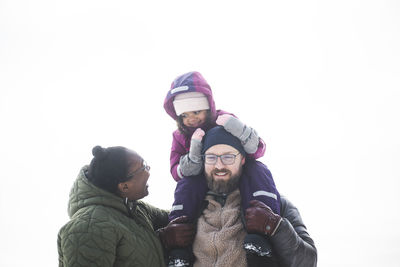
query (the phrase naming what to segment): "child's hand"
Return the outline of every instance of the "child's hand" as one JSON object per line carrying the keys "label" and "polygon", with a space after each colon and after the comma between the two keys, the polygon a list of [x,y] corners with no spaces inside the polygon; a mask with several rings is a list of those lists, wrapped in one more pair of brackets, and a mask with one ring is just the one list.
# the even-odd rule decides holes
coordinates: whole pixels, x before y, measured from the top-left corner
{"label": "child's hand", "polygon": [[196,140],[201,141],[203,137],[205,134],[205,133],[201,128],[197,128],[193,134],[192,137],[192,139]]}
{"label": "child's hand", "polygon": [[202,145],[201,141],[205,133],[201,128],[197,128],[193,134],[191,139],[189,153],[183,156],[181,156],[179,164],[179,169],[182,176],[191,176],[200,174],[202,170],[203,164],[201,153]]}
{"label": "child's hand", "polygon": [[231,119],[232,117],[233,119],[233,116],[228,114],[222,114],[224,115],[220,115],[217,117],[216,124],[223,126],[227,123],[227,121]]}
{"label": "child's hand", "polygon": [[248,127],[237,118],[228,114],[218,116],[216,123],[224,127],[225,130],[240,140],[247,154],[252,154],[256,152],[258,148],[259,140],[258,134],[250,127]]}

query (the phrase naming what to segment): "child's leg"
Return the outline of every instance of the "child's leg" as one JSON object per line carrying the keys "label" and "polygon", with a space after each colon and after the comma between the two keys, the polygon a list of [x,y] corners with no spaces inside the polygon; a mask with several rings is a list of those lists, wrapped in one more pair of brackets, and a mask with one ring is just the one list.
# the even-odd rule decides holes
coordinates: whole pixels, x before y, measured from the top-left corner
{"label": "child's leg", "polygon": [[184,215],[188,216],[190,222],[194,222],[200,214],[206,194],[208,190],[207,183],[205,178],[203,174],[200,175],[185,177],[178,182],[175,190],[174,197],[175,197],[171,212],[169,215],[169,219],[170,221],[180,216]]}
{"label": "child's leg", "polygon": [[247,209],[251,200],[258,200],[269,206],[275,214],[280,214],[280,195],[275,185],[272,175],[267,166],[260,162],[252,159],[246,159],[245,167],[244,167],[239,187],[240,187],[241,196],[242,200],[242,208],[244,212]]}
{"label": "child's leg", "polygon": [[[265,165],[258,161],[250,159],[246,159],[246,163],[242,174],[239,186],[242,200],[242,214],[245,215],[245,212],[248,207],[251,200],[257,200],[262,202],[270,207],[274,213],[280,214],[280,196],[275,186],[271,173]],[[272,247],[269,242],[269,241],[265,236],[256,234],[246,234],[243,246],[246,252],[247,256],[253,259],[261,260],[263,258],[273,258]]]}
{"label": "child's leg", "polygon": [[277,260],[275,256],[268,257],[264,256],[261,256],[254,253],[246,253],[246,257],[248,266],[261,266],[278,267],[279,265]]}
{"label": "child's leg", "polygon": [[[175,191],[174,197],[175,197],[172,209],[169,215],[169,219],[170,221],[176,218],[184,215],[188,216],[190,222],[195,222],[202,211],[204,200],[208,189],[206,180],[203,174],[199,175],[186,177],[178,181]],[[194,258],[191,245],[187,247],[173,249],[169,252],[168,267],[183,266],[191,266]]]}

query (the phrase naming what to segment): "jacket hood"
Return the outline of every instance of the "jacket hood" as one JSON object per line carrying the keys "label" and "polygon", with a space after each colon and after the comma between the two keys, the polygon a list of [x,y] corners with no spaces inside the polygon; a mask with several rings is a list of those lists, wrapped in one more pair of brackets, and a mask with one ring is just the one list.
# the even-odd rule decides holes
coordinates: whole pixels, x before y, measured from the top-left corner
{"label": "jacket hood", "polygon": [[74,183],[69,195],[68,213],[71,218],[79,210],[86,207],[94,205],[99,205],[111,207],[120,211],[125,214],[128,214],[128,211],[124,203],[123,198],[102,189],[96,186],[89,181],[86,177],[85,173],[88,169],[88,166],[84,166],[80,171],[77,178]]}
{"label": "jacket hood", "polygon": [[164,108],[169,115],[175,120],[179,117],[176,114],[175,109],[173,105],[173,101],[176,95],[183,93],[194,92],[199,92],[204,94],[207,98],[209,103],[211,113],[213,119],[216,119],[216,110],[211,88],[207,82],[199,72],[193,71],[194,72],[189,72],[179,76],[172,82],[170,90],[168,92],[166,97],[164,101]]}

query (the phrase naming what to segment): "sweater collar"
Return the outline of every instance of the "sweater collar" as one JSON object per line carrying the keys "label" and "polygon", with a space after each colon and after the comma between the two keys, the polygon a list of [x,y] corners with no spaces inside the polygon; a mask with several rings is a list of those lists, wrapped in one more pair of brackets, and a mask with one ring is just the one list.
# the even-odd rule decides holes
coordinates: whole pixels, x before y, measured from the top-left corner
{"label": "sweater collar", "polygon": [[208,195],[212,196],[216,202],[217,201],[223,208],[226,202],[226,200],[229,194],[221,193],[216,193],[212,191],[208,191],[207,194]]}

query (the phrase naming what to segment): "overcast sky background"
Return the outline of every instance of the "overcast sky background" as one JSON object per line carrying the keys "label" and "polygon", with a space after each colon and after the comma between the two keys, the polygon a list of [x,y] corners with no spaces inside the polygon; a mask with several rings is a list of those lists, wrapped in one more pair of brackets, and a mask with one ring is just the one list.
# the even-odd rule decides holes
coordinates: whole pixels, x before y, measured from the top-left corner
{"label": "overcast sky background", "polygon": [[399,266],[400,244],[400,172],[399,168],[400,156],[400,2],[392,0],[279,1],[119,1],[0,0],[0,167],[0,266],[56,266],[58,262],[56,239],[59,228],[68,221],[67,208],[69,191],[81,167],[91,161],[91,148],[96,145],[109,146],[121,145],[136,150],[151,165],[150,194],[144,200],[162,208],[171,207],[175,183],[169,172],[169,156],[174,122],[163,110],[163,101],[173,79],[180,74],[194,70],[201,72],[213,89],[217,108],[233,112],[244,122],[256,129],[267,145],[267,152],[261,160],[270,168],[280,193],[287,196],[299,209],[319,252],[318,266]]}

